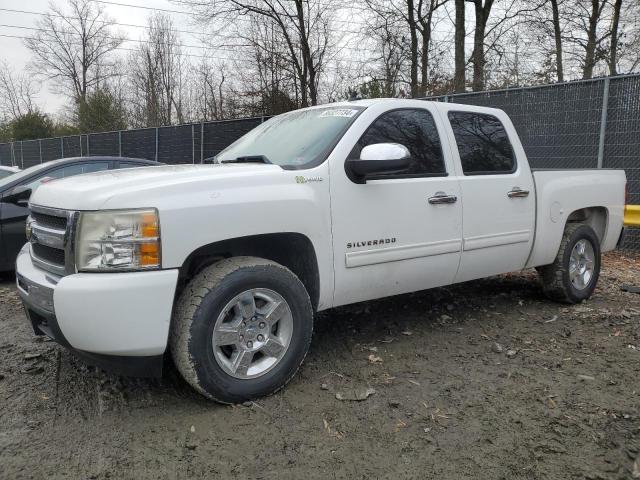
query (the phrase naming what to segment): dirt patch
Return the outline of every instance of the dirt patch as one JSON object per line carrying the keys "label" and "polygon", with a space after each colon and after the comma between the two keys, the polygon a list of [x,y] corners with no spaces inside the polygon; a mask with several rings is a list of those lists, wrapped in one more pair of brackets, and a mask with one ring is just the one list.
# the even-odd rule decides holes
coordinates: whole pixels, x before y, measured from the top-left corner
{"label": "dirt patch", "polygon": [[640,285],[640,256],[617,254],[606,256],[599,287],[591,301],[572,307],[544,301],[533,272],[504,276],[337,309],[319,315],[310,354],[296,378],[280,393],[246,406],[219,406],[198,396],[170,368],[162,380],[119,378],[88,367],[59,346],[33,334],[25,320],[11,280],[0,283],[0,478],[344,478],[525,479],[628,479],[640,473],[640,294],[621,291],[621,285]]}

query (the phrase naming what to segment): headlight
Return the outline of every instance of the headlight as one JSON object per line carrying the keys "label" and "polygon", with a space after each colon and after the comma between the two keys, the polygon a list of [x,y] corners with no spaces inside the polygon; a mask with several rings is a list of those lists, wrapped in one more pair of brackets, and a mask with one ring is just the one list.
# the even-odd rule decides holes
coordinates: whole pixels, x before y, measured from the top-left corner
{"label": "headlight", "polygon": [[145,209],[141,210],[131,210],[92,212],[82,212],[80,218],[76,241],[76,263],[78,271],[106,271],[159,269],[161,265],[160,230],[158,215],[156,209]]}

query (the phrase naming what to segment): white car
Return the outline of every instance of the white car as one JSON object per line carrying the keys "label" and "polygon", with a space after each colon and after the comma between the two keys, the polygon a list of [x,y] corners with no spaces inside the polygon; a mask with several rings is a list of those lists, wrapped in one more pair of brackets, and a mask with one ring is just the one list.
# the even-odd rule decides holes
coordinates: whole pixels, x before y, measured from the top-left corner
{"label": "white car", "polygon": [[0,179],[2,179],[14,174],[20,171],[20,167],[10,166],[1,166],[0,164]]}
{"label": "white car", "polygon": [[534,267],[540,270],[544,290],[550,298],[574,304],[590,297],[598,280],[601,253],[615,248],[622,231],[626,181],[623,170],[532,170],[509,116],[497,109],[413,100],[382,99],[339,103],[294,111],[270,119],[218,154],[215,165],[167,166],[90,174],[45,184],[31,197],[30,241],[17,258],[17,284],[35,333],[44,333],[91,362],[121,373],[151,375],[160,374],[163,355],[169,351],[182,375],[197,391],[220,402],[240,402],[275,392],[293,377],[309,349],[315,312],[346,304],[441,286]]}

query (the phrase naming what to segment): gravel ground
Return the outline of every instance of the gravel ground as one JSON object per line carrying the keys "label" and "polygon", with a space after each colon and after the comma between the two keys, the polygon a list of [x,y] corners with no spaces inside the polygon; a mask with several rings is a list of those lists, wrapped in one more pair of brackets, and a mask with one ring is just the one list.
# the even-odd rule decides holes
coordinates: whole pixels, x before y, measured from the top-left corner
{"label": "gravel ground", "polygon": [[0,478],[136,478],[296,478],[543,479],[640,479],[640,295],[621,291],[621,284],[640,285],[640,257],[616,253],[606,256],[598,290],[591,301],[573,307],[544,301],[533,271],[510,275],[335,309],[318,316],[312,349],[296,378],[279,394],[247,405],[223,406],[208,402],[190,390],[170,365],[163,380],[119,378],[86,366],[56,344],[34,335],[25,321],[11,278],[0,282]]}

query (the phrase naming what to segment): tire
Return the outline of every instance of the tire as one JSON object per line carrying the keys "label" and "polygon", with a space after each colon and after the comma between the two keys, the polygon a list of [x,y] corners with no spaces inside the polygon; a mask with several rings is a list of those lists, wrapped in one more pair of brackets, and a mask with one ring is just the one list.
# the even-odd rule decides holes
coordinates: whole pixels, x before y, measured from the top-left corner
{"label": "tire", "polygon": [[[218,262],[202,270],[188,283],[177,302],[172,322],[169,343],[174,363],[185,380],[196,390],[205,396],[221,403],[239,403],[275,393],[290,381],[302,363],[309,349],[313,330],[313,310],[309,296],[302,282],[289,270],[281,265],[264,259],[252,257],[233,257]],[[235,344],[219,346],[228,339]]]}
{"label": "tire", "polygon": [[[594,231],[590,226],[579,223],[571,223],[566,226],[555,262],[551,264],[538,269],[541,277],[545,295],[551,300],[572,304],[579,303],[584,300],[590,298],[597,284],[601,265],[601,255],[599,239]],[[590,256],[589,245],[592,251],[592,270],[588,281],[581,281],[577,279],[572,283],[572,271],[571,258],[574,247],[578,249],[585,244],[587,257],[582,258],[583,263]],[[575,246],[580,243],[579,247]]]}

